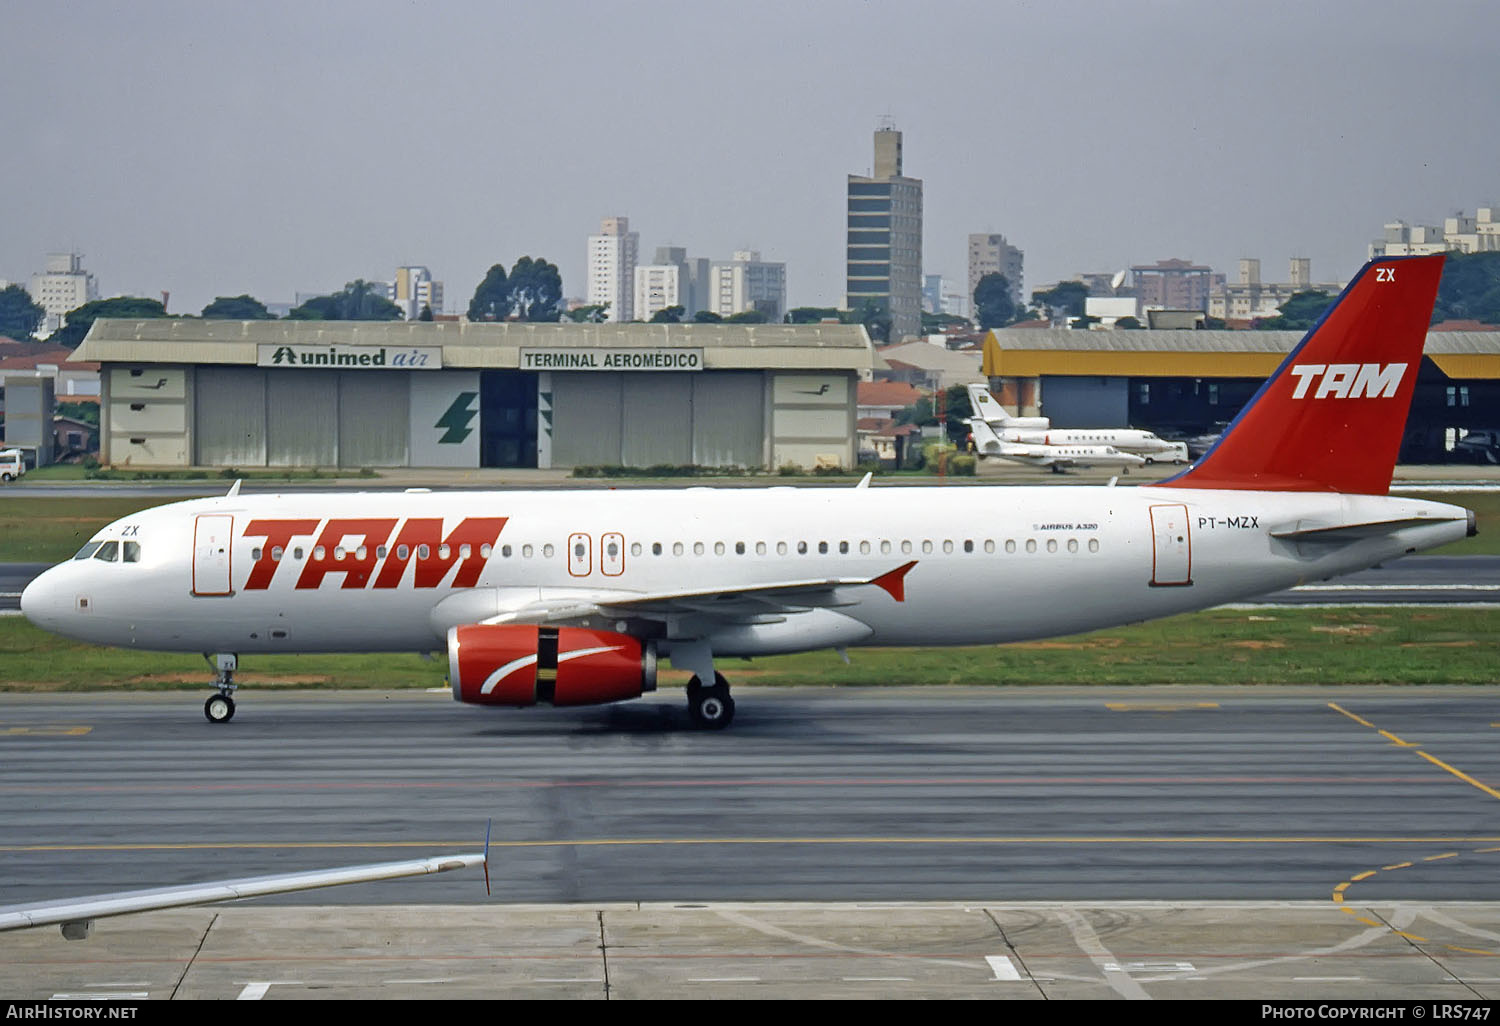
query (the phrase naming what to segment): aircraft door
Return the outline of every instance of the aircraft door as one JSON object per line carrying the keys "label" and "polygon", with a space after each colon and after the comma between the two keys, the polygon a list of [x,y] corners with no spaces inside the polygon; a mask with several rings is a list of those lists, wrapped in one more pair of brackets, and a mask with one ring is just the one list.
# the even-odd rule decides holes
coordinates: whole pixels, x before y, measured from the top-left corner
{"label": "aircraft door", "polygon": [[574,533],[569,536],[568,543],[568,562],[570,575],[577,577],[586,576],[590,574],[592,568],[591,551],[591,537],[585,533]]}
{"label": "aircraft door", "polygon": [[618,576],[622,574],[624,569],[624,542],[622,533],[605,533],[601,539],[601,571],[608,576]]}
{"label": "aircraft door", "polygon": [[1169,586],[1189,586],[1193,583],[1191,577],[1191,547],[1188,513],[1185,504],[1162,504],[1149,506],[1153,535],[1153,572],[1150,585],[1154,587]]}
{"label": "aircraft door", "polygon": [[196,517],[194,535],[192,594],[196,596],[223,596],[232,594],[231,583],[232,516],[223,514],[204,514]]}

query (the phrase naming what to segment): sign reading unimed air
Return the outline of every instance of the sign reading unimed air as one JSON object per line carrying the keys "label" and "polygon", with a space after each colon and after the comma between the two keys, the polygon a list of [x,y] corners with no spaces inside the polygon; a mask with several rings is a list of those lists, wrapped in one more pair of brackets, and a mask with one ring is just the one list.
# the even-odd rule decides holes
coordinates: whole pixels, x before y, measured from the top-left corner
{"label": "sign reading unimed air", "polygon": [[549,349],[523,348],[520,352],[520,369],[526,371],[700,371],[704,369],[703,350],[691,348],[561,348]]}
{"label": "sign reading unimed air", "polygon": [[438,370],[442,368],[442,347],[346,345],[313,345],[257,344],[257,365],[262,367],[304,369]]}

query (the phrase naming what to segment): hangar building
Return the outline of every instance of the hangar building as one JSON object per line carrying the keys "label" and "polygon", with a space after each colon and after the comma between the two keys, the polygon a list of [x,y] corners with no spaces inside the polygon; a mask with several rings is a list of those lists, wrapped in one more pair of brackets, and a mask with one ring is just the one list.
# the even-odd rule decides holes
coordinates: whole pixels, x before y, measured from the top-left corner
{"label": "hangar building", "polygon": [[219,321],[186,319],[98,320],[72,358],[101,364],[101,462],[114,465],[240,467],[566,467],[582,465],[851,466],[855,463],[856,383],[878,360],[862,325],[412,323],[408,322]]}
{"label": "hangar building", "polygon": [[[1016,328],[991,330],[983,343],[982,370],[998,400],[1021,415],[1045,415],[1061,427],[1135,426],[1170,434],[1215,433],[1232,419],[1305,334],[1297,331],[1143,330],[1086,331],[1059,329]],[[1448,458],[1465,432],[1500,430],[1500,331],[1430,331],[1400,456],[1403,462],[1441,462]]]}

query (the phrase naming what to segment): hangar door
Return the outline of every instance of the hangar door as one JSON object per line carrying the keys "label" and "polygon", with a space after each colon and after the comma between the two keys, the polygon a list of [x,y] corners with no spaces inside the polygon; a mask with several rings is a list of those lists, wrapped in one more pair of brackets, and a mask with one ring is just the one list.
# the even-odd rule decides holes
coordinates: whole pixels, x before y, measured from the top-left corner
{"label": "hangar door", "polygon": [[192,462],[201,466],[264,466],[266,462],[266,415],[265,372],[257,368],[239,367],[199,366],[193,374],[193,439],[195,451]]}
{"label": "hangar door", "polygon": [[759,467],[765,464],[764,374],[755,372],[653,373],[555,373],[550,374],[552,394],[552,466],[604,465],[651,466],[656,464]]}
{"label": "hangar door", "polygon": [[484,467],[535,467],[537,463],[538,375],[530,372],[486,370],[480,373],[480,465]]}

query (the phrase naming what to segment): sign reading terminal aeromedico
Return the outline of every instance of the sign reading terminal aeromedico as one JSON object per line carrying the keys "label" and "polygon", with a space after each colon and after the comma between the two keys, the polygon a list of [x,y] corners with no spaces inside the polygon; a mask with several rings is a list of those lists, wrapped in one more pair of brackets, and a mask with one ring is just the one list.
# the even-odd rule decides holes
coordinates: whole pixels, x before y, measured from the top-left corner
{"label": "sign reading terminal aeromedico", "polygon": [[522,348],[520,352],[520,369],[524,371],[700,371],[704,369],[703,350],[691,348]]}
{"label": "sign reading terminal aeromedico", "polygon": [[435,370],[442,369],[442,348],[414,346],[322,345],[257,344],[257,366],[297,369],[317,369],[328,368],[351,369]]}

